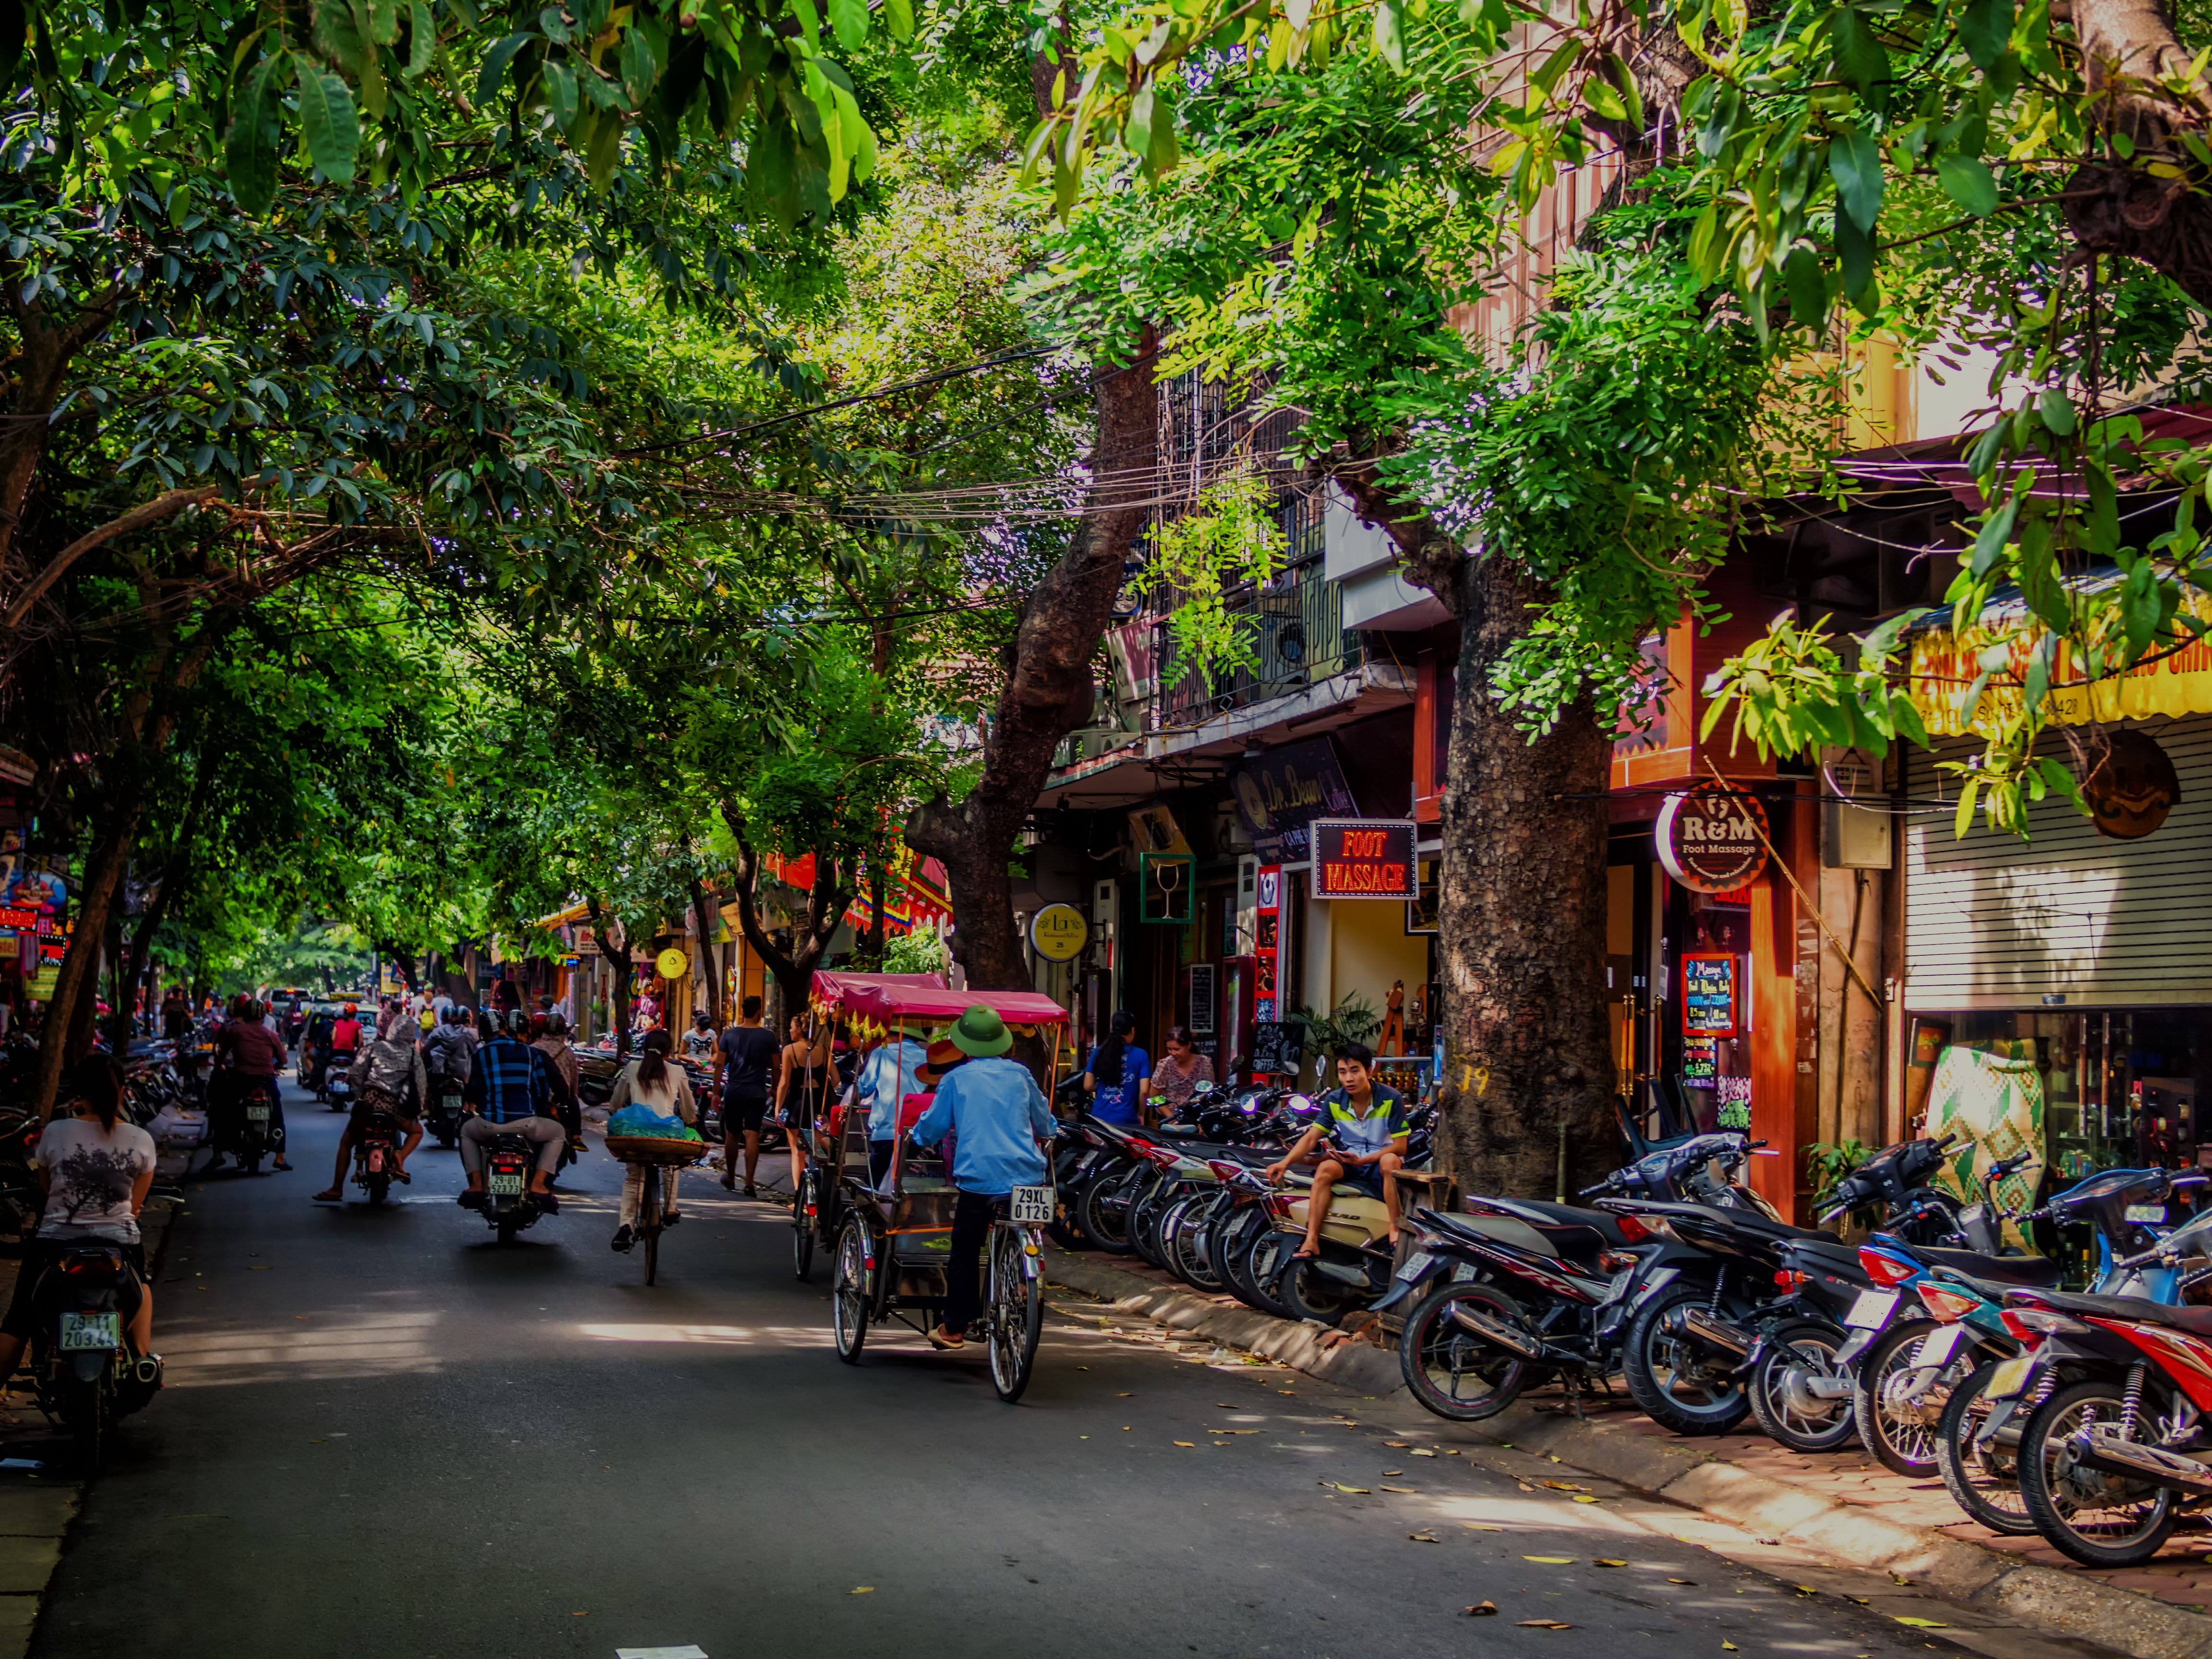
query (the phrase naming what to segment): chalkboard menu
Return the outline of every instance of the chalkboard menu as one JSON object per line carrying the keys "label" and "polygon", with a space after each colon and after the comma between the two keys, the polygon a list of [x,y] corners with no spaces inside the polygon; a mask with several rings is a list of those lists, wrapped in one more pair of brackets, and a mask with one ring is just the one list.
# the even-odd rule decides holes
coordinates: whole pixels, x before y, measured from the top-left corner
{"label": "chalkboard menu", "polygon": [[1715,1088],[1719,1069],[1718,1042],[1715,1037],[1691,1036],[1684,1041],[1681,1077],[1685,1087],[1709,1091]]}
{"label": "chalkboard menu", "polygon": [[1737,1033],[1737,957],[1730,952],[1686,953],[1681,959],[1683,988],[1682,1030],[1687,1035],[1731,1036]]}
{"label": "chalkboard menu", "polygon": [[1289,1023],[1261,1021],[1255,1024],[1251,1071],[1256,1075],[1295,1075],[1303,1060],[1304,1028]]}

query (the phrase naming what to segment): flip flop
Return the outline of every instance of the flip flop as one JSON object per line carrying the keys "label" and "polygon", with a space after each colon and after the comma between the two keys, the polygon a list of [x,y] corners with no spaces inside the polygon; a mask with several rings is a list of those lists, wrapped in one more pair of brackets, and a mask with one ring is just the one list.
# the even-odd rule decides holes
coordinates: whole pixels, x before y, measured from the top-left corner
{"label": "flip flop", "polygon": [[941,1338],[935,1328],[925,1334],[927,1339],[933,1347],[941,1352],[957,1351],[966,1346],[965,1337],[956,1337],[949,1340]]}
{"label": "flip flop", "polygon": [[343,1188],[333,1188],[311,1195],[311,1201],[320,1203],[343,1201]]}
{"label": "flip flop", "polygon": [[1310,1251],[1298,1250],[1292,1253],[1289,1260],[1294,1261],[1319,1260],[1321,1253],[1317,1250]]}

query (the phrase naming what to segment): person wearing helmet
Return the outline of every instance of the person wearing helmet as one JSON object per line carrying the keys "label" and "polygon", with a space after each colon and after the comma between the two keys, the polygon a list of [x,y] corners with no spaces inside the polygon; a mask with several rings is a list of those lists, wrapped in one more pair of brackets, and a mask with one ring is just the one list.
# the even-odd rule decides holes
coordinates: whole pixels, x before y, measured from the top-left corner
{"label": "person wearing helmet", "polygon": [[358,1017],[358,1005],[349,1000],[343,1006],[340,1017],[332,1025],[331,1035],[331,1058],[334,1063],[349,1068],[363,1038],[363,1027]]}
{"label": "person wearing helmet", "polygon": [[548,1055],[530,1042],[530,1016],[518,1007],[487,1018],[493,1031],[477,1053],[464,1096],[473,1114],[461,1130],[459,1150],[469,1187],[456,1199],[464,1207],[481,1207],[485,1199],[484,1146],[500,1133],[516,1133],[532,1143],[538,1151],[532,1189],[542,1210],[557,1214],[558,1204],[550,1188],[568,1137],[553,1114],[556,1105],[565,1106],[574,1097],[568,1084]]}
{"label": "person wearing helmet", "polygon": [[247,1097],[258,1091],[265,1095],[270,1107],[269,1142],[275,1153],[273,1169],[284,1171],[290,1167],[283,1155],[284,1138],[281,1099],[275,1078],[288,1057],[282,1039],[264,1023],[263,1006],[249,996],[240,995],[233,1001],[231,1017],[216,1036],[215,1058],[217,1069],[210,1088],[210,1170],[226,1151],[235,1156]]}

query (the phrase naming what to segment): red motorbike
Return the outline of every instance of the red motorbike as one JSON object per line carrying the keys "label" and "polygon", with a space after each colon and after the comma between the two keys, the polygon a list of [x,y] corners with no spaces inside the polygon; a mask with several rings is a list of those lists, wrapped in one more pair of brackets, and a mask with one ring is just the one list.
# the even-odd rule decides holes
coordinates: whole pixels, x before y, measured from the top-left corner
{"label": "red motorbike", "polygon": [[[2153,1557],[2167,1540],[2182,1513],[2212,1501],[2212,1307],[2167,1304],[2135,1297],[2015,1289],[2007,1294],[2002,1322],[2031,1351],[1999,1365],[1984,1395],[1997,1403],[1979,1434],[1995,1437],[2021,1419],[2018,1468],[2021,1498],[2038,1531],[2056,1547],[2085,1565],[2106,1569],[2134,1566]],[[2137,1261],[2183,1261],[2203,1249],[2209,1216],[2168,1237]],[[2199,1257],[2192,1279],[2212,1276]]]}

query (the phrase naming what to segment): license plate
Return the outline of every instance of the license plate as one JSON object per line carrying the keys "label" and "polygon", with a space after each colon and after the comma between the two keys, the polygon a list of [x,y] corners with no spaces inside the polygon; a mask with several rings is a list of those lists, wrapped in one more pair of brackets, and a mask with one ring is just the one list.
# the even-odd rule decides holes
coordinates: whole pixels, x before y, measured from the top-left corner
{"label": "license plate", "polygon": [[1048,1225],[1055,1219],[1054,1189],[1049,1186],[1018,1186],[1012,1190],[1011,1218],[1017,1225]]}
{"label": "license plate", "polygon": [[1968,1333],[1962,1324],[1947,1324],[1923,1339],[1911,1362],[1916,1368],[1947,1365]]}
{"label": "license plate", "polygon": [[246,1110],[246,1121],[253,1122],[264,1122],[270,1120],[270,1109],[266,1104],[248,1105]]}
{"label": "license plate", "polygon": [[1991,1400],[2007,1399],[2019,1394],[2029,1381],[2034,1365],[2034,1357],[2031,1355],[2014,1358],[2002,1362],[1996,1368],[1984,1393],[1984,1397]]}
{"label": "license plate", "polygon": [[2132,1204],[2125,1206],[2124,1212],[2124,1220],[2130,1224],[2159,1224],[2166,1221],[2166,1206],[2161,1204]]}
{"label": "license plate", "polygon": [[463,1097],[456,1094],[449,1094],[441,1097],[441,1109],[448,1114],[458,1115],[461,1113],[463,1103]]}
{"label": "license plate", "polygon": [[1425,1251],[1416,1251],[1409,1256],[1406,1262],[1398,1269],[1395,1276],[1399,1280],[1410,1282],[1431,1263],[1434,1255]]}
{"label": "license plate", "polygon": [[59,1346],[64,1352],[111,1351],[121,1347],[121,1315],[117,1312],[77,1313],[65,1312],[60,1315]]}
{"label": "license plate", "polygon": [[1897,1291],[1861,1290],[1845,1316],[1844,1324],[1854,1328],[1879,1329],[1885,1325],[1900,1298]]}
{"label": "license plate", "polygon": [[521,1174],[494,1172],[488,1176],[489,1191],[495,1195],[520,1195],[524,1190],[524,1178]]}

